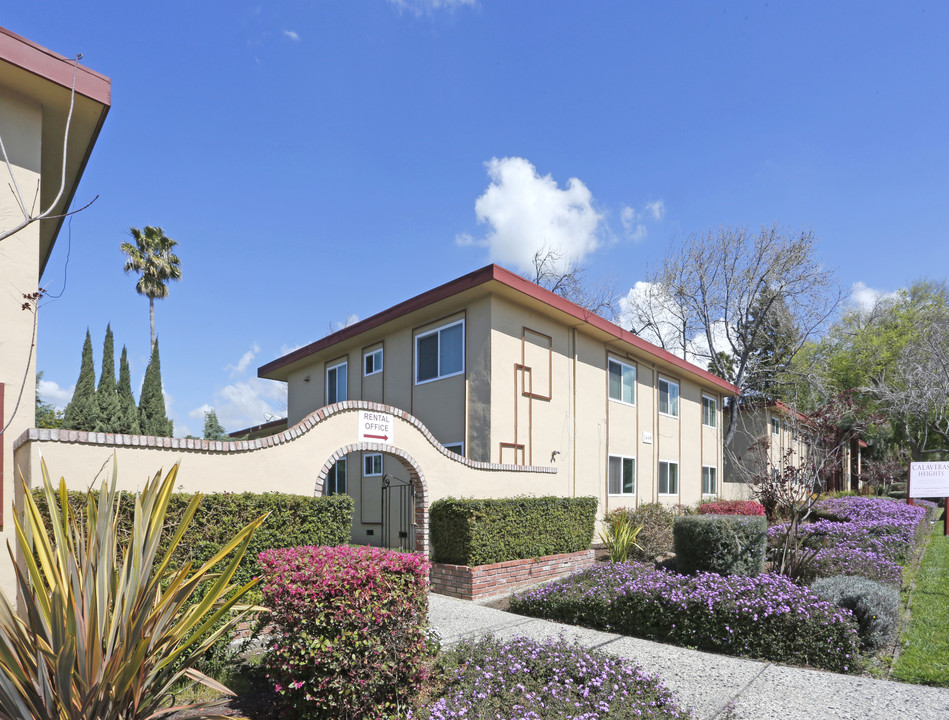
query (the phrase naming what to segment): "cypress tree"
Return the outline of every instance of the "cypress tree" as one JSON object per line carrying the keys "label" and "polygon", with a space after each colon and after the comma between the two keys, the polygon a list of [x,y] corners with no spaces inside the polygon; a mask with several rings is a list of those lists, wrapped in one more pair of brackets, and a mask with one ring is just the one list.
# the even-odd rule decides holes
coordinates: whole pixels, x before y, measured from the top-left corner
{"label": "cypress tree", "polygon": [[215,411],[213,409],[204,413],[204,431],[203,436],[205,440],[222,441],[226,441],[230,439],[225,429],[220,423]]}
{"label": "cypress tree", "polygon": [[72,398],[66,407],[64,415],[63,428],[76,430],[93,431],[97,422],[98,410],[95,394],[95,375],[91,337],[88,329],[83,347],[80,372]]}
{"label": "cypress tree", "polygon": [[156,339],[148,366],[145,373],[139,404],[139,417],[142,434],[163,437],[170,437],[173,433],[173,423],[167,418],[162,390],[158,340]]}
{"label": "cypress tree", "polygon": [[98,409],[98,420],[95,427],[96,432],[116,433],[121,432],[120,428],[122,423],[121,406],[117,392],[115,373],[114,346],[114,339],[110,325],[107,325],[102,358],[102,366],[99,383],[96,393],[96,401]]}
{"label": "cypress tree", "polygon": [[120,416],[121,420],[115,432],[130,434],[140,434],[139,412],[131,388],[130,371],[126,347],[123,346],[120,361],[120,368],[117,392],[120,408]]}

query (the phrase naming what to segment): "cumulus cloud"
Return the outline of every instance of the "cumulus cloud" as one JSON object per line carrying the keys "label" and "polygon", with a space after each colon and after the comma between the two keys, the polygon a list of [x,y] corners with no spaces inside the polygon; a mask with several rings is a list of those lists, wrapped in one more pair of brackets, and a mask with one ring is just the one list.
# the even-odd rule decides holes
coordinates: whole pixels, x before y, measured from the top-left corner
{"label": "cumulus cloud", "polygon": [[230,431],[234,431],[286,416],[287,402],[287,387],[285,383],[257,378],[250,379],[227,385],[215,394],[215,403],[214,408],[222,425]]}
{"label": "cumulus cloud", "polygon": [[284,36],[292,41],[296,42],[300,42],[300,37],[298,33],[292,30],[284,30],[283,33]]}
{"label": "cumulus cloud", "polygon": [[647,203],[645,207],[652,217],[655,222],[661,220],[665,212],[664,203],[661,199],[650,203]]}
{"label": "cumulus cloud", "polygon": [[75,389],[74,385],[68,389],[60,387],[56,382],[43,379],[38,384],[37,389],[43,402],[48,403],[52,405],[59,410],[63,410],[72,397]]}
{"label": "cumulus cloud", "polygon": [[234,365],[228,364],[225,369],[230,372],[231,378],[244,374],[254,359],[260,348],[258,344],[254,342],[249,350],[242,355],[238,362]]}
{"label": "cumulus cloud", "polygon": [[637,243],[642,242],[648,234],[646,226],[641,222],[642,216],[629,206],[624,206],[621,211],[620,217],[627,238]]}
{"label": "cumulus cloud", "polygon": [[350,313],[341,321],[332,321],[330,324],[330,332],[336,332],[357,323],[360,319],[357,314]]}
{"label": "cumulus cloud", "polygon": [[424,14],[430,14],[442,10],[453,11],[464,6],[477,7],[478,3],[477,0],[389,0],[390,4],[394,6],[401,12],[408,12],[418,17]]}
{"label": "cumulus cloud", "polygon": [[476,214],[479,222],[489,225],[491,229],[485,238],[477,241],[464,234],[455,239],[458,245],[482,245],[488,248],[491,260],[522,271],[532,271],[535,252],[549,250],[560,255],[565,265],[580,262],[600,246],[598,234],[602,218],[595,208],[590,190],[577,178],[569,179],[564,189],[549,175],[541,176],[528,160],[518,157],[501,158],[493,158],[485,164],[491,184],[475,203]]}
{"label": "cumulus cloud", "polygon": [[863,312],[868,312],[874,308],[878,302],[894,297],[898,293],[892,292],[887,292],[871,288],[861,281],[856,281],[852,287],[850,297],[850,303],[853,309]]}

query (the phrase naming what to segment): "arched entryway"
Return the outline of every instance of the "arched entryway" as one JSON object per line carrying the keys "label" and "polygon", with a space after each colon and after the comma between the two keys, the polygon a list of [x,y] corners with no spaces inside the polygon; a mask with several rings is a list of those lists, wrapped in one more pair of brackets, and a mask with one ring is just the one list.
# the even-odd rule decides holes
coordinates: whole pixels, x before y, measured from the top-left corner
{"label": "arched entryway", "polygon": [[[428,485],[418,462],[406,451],[388,444],[365,442],[344,445],[330,455],[319,473],[314,490],[317,496],[342,489],[355,498],[357,505],[354,520],[354,540],[357,527],[378,525],[379,535],[369,536],[379,541],[368,543],[383,546],[399,545],[392,538],[393,529],[400,527],[398,520],[400,508],[410,513],[411,528],[413,548],[427,559],[429,555],[429,528],[428,519],[429,497]],[[375,508],[372,493],[376,492],[376,481],[378,477],[379,523],[373,514],[366,515],[367,508]],[[395,469],[389,472],[381,461],[377,469],[373,462],[377,455],[389,460],[384,464]],[[340,487],[340,462],[345,465],[345,488]],[[354,490],[357,477],[360,481],[359,490]],[[411,496],[411,506],[406,507],[407,496]],[[383,497],[388,497],[388,504],[383,508]],[[390,488],[386,491],[382,490],[387,480]],[[411,488],[412,492],[402,491],[400,487]],[[372,483],[365,483],[368,478],[374,479]]]}

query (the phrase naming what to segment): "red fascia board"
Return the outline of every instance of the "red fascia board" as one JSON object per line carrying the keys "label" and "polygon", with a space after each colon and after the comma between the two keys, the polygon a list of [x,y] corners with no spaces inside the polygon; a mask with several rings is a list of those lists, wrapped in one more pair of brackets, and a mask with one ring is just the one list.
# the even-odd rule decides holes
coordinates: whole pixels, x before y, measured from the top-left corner
{"label": "red fascia board", "polygon": [[[0,59],[68,90],[72,88],[74,66],[74,62],[0,26]],[[109,78],[79,64],[76,74],[76,92],[107,107],[111,106],[111,82]]]}
{"label": "red fascia board", "polygon": [[493,280],[569,315],[643,351],[666,363],[672,365],[715,385],[731,395],[739,395],[739,389],[734,385],[688,362],[593,313],[503,267],[492,264],[396,305],[389,309],[350,326],[262,366],[258,370],[258,377],[265,377],[272,372],[331,346],[417,310]]}

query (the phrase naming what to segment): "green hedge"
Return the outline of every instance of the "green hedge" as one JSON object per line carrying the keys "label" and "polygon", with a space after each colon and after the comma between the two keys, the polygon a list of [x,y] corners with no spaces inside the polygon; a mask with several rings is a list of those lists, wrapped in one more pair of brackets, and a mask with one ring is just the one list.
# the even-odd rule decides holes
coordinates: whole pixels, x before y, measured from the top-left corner
{"label": "green hedge", "polygon": [[677,572],[684,574],[690,574],[699,571],[713,572],[725,575],[758,575],[762,570],[767,542],[767,523],[765,518],[760,516],[716,515],[693,515],[678,518],[673,529]]}
{"label": "green hedge", "polygon": [[473,566],[585,550],[591,546],[597,509],[597,499],[593,497],[566,498],[560,497],[517,497],[504,499],[466,499],[446,498],[435,501],[430,507],[430,530],[434,562]]}
{"label": "green hedge", "polygon": [[[310,545],[341,545],[350,542],[354,499],[347,495],[312,497],[269,492],[265,493],[211,493],[204,496],[173,560],[173,566],[179,567],[190,560],[198,566],[211,558],[236,532],[261,515],[270,512],[269,517],[254,536],[235,575],[234,583],[243,584],[260,574],[257,558],[260,552],[268,549]],[[162,544],[170,541],[191,498],[192,494],[174,494],[169,504]],[[120,534],[131,532],[135,494],[122,491],[119,522]],[[86,492],[70,491],[68,501],[78,517],[85,517]],[[33,489],[33,496],[50,529],[45,499],[40,490]],[[98,497],[98,491],[92,491],[93,497]]]}

